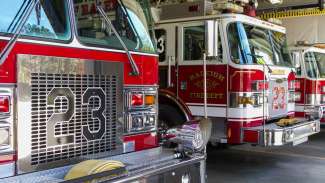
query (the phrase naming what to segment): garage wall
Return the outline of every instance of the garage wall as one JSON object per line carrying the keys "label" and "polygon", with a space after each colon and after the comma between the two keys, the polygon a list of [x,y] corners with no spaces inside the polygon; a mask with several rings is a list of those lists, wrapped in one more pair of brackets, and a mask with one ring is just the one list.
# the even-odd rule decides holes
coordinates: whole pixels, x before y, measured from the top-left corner
{"label": "garage wall", "polygon": [[307,16],[305,17],[293,18],[283,19],[283,24],[287,29],[288,41],[289,45],[293,45],[298,41],[308,41],[308,43],[325,43],[325,16]]}

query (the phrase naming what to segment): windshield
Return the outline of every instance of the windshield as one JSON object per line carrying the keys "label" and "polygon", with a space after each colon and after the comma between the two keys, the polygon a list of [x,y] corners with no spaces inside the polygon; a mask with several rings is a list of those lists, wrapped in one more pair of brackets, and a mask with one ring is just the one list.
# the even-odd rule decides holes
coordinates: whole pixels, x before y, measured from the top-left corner
{"label": "windshield", "polygon": [[[122,0],[124,1],[113,0],[109,1],[105,0],[99,0],[102,2],[103,8],[109,18],[123,41],[129,50],[144,52],[155,53],[155,49],[148,31],[148,25],[143,5],[133,0]],[[81,42],[88,44],[101,46],[119,49],[123,49],[123,47],[119,42],[116,36],[113,32],[110,27],[106,27],[105,21],[102,18],[93,7],[95,7],[95,1],[83,0],[74,0],[74,4],[76,12],[76,18],[78,35]]]}
{"label": "windshield", "polygon": [[325,78],[325,53],[311,52],[307,52],[304,56],[306,72],[309,78]]}
{"label": "windshield", "polygon": [[230,52],[232,61],[238,64],[258,64],[262,65],[264,64],[269,65],[286,66],[291,67],[291,58],[288,49],[286,41],[286,37],[284,33],[279,32],[270,30],[256,26],[242,23],[240,22],[236,22],[230,24],[228,28],[228,36]]}
{"label": "windshield", "polygon": [[[69,40],[71,36],[71,33],[69,24],[67,2],[64,0],[41,0],[39,5],[33,10],[29,18],[21,31],[21,35],[50,39]],[[10,0],[2,3],[0,7],[0,33],[4,34],[8,34],[14,33],[17,28],[18,23],[22,18],[23,12],[26,12],[26,9],[30,3],[30,1],[22,0]]]}

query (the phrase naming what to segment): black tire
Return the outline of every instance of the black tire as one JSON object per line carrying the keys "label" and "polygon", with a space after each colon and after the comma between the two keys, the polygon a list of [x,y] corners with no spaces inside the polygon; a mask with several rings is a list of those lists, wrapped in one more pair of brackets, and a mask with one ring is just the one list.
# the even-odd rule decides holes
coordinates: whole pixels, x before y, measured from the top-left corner
{"label": "black tire", "polygon": [[158,127],[162,123],[168,127],[168,129],[171,128],[184,124],[185,121],[186,123],[186,118],[182,115],[180,110],[177,108],[173,106],[164,104],[160,104],[159,107],[159,117],[158,115],[159,122]]}
{"label": "black tire", "polygon": [[214,143],[210,143],[212,142],[208,143],[209,148],[212,149],[220,150],[224,150],[229,148],[229,144],[223,143],[218,143],[220,142]]}
{"label": "black tire", "polygon": [[186,122],[186,118],[182,115],[180,110],[173,106],[165,104],[159,104],[159,108],[158,125],[158,130],[159,142],[166,147],[172,148],[170,147],[175,147],[175,144],[172,144],[164,139],[164,135],[166,134],[167,130],[181,125],[185,123],[183,122]]}

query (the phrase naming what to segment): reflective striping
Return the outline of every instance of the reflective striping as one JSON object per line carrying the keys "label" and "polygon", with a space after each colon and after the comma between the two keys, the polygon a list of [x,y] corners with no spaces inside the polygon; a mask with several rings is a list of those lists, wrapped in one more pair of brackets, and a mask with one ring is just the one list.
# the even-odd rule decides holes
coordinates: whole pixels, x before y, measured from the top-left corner
{"label": "reflective striping", "polygon": [[[224,107],[207,107],[207,113],[209,117],[225,117],[226,112],[226,108]],[[188,106],[191,112],[194,116],[204,116],[204,107],[202,106]]]}
{"label": "reflective striping", "polygon": [[304,9],[290,10],[275,12],[262,13],[259,17],[264,20],[267,20],[271,18],[275,18],[279,19],[288,18],[297,17],[310,16],[325,15],[325,10],[321,10],[318,8],[307,8],[309,9]]}

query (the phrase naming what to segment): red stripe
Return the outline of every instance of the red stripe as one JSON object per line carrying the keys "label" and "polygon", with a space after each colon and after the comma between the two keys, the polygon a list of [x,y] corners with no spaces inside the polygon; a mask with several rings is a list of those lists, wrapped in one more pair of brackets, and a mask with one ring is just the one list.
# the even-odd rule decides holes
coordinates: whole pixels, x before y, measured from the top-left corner
{"label": "red stripe", "polygon": [[[74,58],[92,60],[98,60],[110,62],[124,62],[124,78],[125,84],[134,85],[154,85],[158,84],[158,59],[156,56],[138,55],[132,55],[138,67],[140,72],[140,76],[130,76],[129,73],[131,71],[131,67],[129,63],[127,55],[124,53],[113,52],[94,50],[57,46],[37,44],[27,43],[18,42],[13,49],[7,59],[0,67],[0,83],[16,83],[17,80],[16,75],[16,68],[17,54],[24,54],[37,55],[59,57]],[[4,47],[5,42],[1,40],[0,44],[0,48]]]}
{"label": "red stripe", "polygon": [[7,155],[0,155],[0,165],[11,163],[16,161],[16,155],[14,154],[9,154]]}

